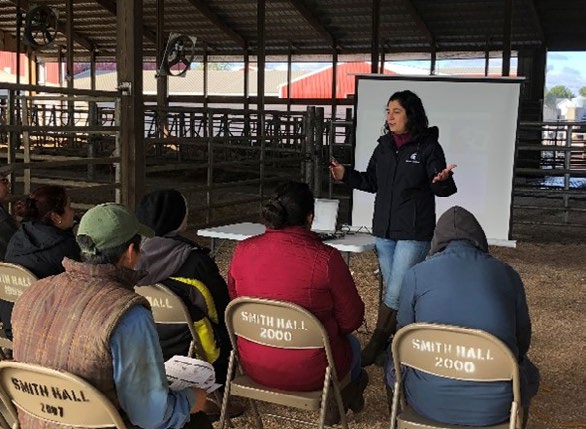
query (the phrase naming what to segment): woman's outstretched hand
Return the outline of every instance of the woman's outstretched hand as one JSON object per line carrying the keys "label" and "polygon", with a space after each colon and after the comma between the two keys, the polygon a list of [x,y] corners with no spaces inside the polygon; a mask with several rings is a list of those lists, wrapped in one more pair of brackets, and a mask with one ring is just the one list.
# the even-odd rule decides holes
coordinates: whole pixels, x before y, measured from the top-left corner
{"label": "woman's outstretched hand", "polygon": [[[454,164],[450,164],[450,165],[440,172],[433,178],[432,183],[435,183],[446,180],[450,175],[450,173],[453,169],[457,167],[458,166]],[[331,171],[331,166],[330,169]]]}
{"label": "woman's outstretched hand", "polygon": [[330,163],[329,169],[332,175],[332,177],[336,180],[341,181],[344,176],[345,168],[344,166],[335,160],[332,160]]}

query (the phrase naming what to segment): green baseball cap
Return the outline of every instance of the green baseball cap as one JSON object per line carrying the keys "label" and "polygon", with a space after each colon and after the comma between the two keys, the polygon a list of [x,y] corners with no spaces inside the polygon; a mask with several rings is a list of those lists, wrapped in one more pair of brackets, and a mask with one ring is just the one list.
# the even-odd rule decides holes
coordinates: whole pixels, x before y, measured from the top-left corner
{"label": "green baseball cap", "polygon": [[119,246],[127,242],[137,234],[147,237],[153,237],[154,233],[151,229],[140,223],[135,215],[121,204],[113,203],[103,203],[92,208],[85,213],[81,219],[77,233],[79,235],[86,235],[90,237],[95,245],[94,249],[82,249],[82,251],[91,252],[99,249],[99,251]]}

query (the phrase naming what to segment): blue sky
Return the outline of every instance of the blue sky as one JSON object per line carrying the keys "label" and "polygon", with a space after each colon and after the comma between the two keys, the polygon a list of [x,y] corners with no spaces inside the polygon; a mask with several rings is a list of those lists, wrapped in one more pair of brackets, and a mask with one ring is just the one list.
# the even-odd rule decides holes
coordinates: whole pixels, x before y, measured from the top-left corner
{"label": "blue sky", "polygon": [[546,87],[550,88],[556,85],[563,85],[568,87],[576,95],[578,95],[578,90],[582,87],[586,87],[586,52],[548,52],[547,64]]}
{"label": "blue sky", "polygon": [[[549,52],[547,58],[546,87],[548,89],[557,85],[563,85],[567,87],[577,96],[579,89],[586,86],[586,52]],[[469,60],[448,60],[440,61],[438,65],[439,72],[442,67],[484,67],[484,59],[471,59]],[[429,61],[410,61],[401,63],[425,68],[429,67]],[[491,68],[495,66],[501,67],[501,59],[490,59]],[[516,61],[513,57],[511,65],[516,65]]]}
{"label": "blue sky", "polygon": [[[549,52],[547,59],[546,88],[548,89],[557,85],[562,85],[566,86],[577,96],[580,88],[586,86],[586,52]],[[484,67],[484,59],[469,59],[467,60],[447,60],[439,61],[438,66],[440,72],[442,67]],[[303,63],[299,64],[294,64],[294,69],[315,69],[327,66],[329,63]],[[419,61],[397,61],[402,64],[426,69],[429,68],[429,60],[423,60]],[[501,58],[492,58],[490,61],[491,67],[501,68]],[[282,63],[278,65],[271,65],[275,68],[281,68],[286,69],[286,64]],[[512,65],[516,67],[516,59],[512,58]]]}

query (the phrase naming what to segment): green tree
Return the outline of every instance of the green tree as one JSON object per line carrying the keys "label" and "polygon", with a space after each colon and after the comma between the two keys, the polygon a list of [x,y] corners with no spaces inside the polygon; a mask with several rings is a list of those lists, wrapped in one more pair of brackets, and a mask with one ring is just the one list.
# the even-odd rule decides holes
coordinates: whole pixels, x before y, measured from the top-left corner
{"label": "green tree", "polygon": [[558,85],[553,87],[547,92],[546,97],[547,98],[573,98],[574,96],[570,89],[565,86],[561,85]]}
{"label": "green tree", "polygon": [[586,86],[579,88],[579,94],[582,96],[586,97]]}

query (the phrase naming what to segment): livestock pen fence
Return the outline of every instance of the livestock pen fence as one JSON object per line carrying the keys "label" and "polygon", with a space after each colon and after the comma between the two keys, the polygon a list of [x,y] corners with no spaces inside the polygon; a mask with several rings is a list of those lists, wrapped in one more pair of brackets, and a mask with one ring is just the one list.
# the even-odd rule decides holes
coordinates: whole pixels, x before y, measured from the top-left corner
{"label": "livestock pen fence", "polygon": [[[313,146],[308,148],[305,142],[315,140],[316,131],[315,108],[300,112],[179,106],[160,107],[150,104],[144,104],[144,148],[146,156],[145,191],[172,187],[181,191],[190,202],[191,227],[258,217],[260,204],[278,181],[304,178],[317,162]],[[64,185],[70,194],[75,208],[84,209],[102,201],[120,201],[120,156],[121,143],[120,103],[122,95],[117,92],[92,91],[22,85],[0,84],[0,152],[11,168],[10,177],[16,199],[27,194],[35,187],[44,184]]]}
{"label": "livestock pen fence", "polygon": [[513,220],[515,225],[528,225],[567,226],[582,228],[586,227],[586,122],[521,122],[519,126],[513,191]]}
{"label": "livestock pen fence", "polygon": [[[191,227],[258,218],[260,205],[277,183],[289,179],[304,180],[312,186],[316,195],[342,199],[342,213],[349,213],[350,192],[347,187],[334,183],[328,173],[327,165],[331,156],[347,165],[353,164],[353,113],[351,108],[346,108],[341,118],[326,118],[323,107],[306,107],[304,111],[236,109],[223,107],[213,108],[185,103],[163,107],[148,102],[144,106],[144,147],[146,155],[145,191],[173,187],[185,194],[190,204]],[[11,178],[16,198],[29,193],[31,189],[42,184],[59,184],[67,187],[76,208],[85,209],[100,202],[120,199],[120,131],[119,108],[122,95],[117,92],[92,91],[22,85],[0,84],[0,153],[12,167]],[[519,225],[586,226],[586,122],[520,122],[519,127],[513,193],[513,223]]]}

